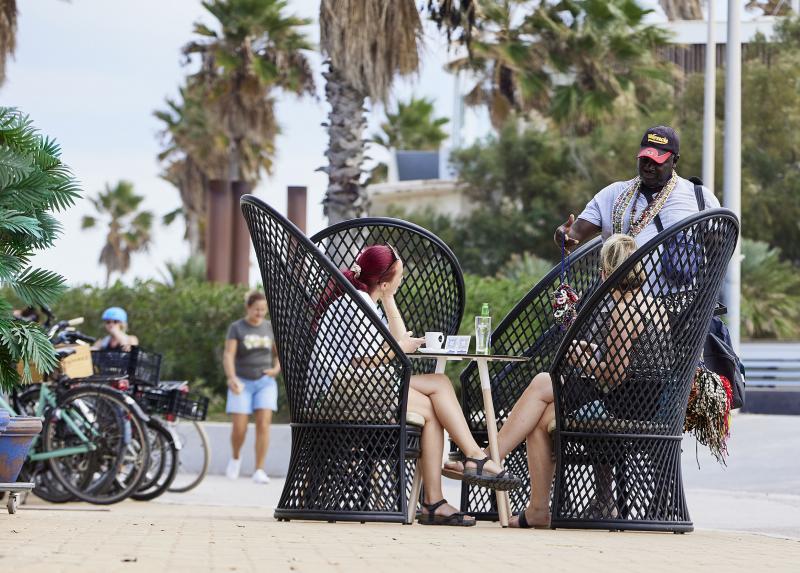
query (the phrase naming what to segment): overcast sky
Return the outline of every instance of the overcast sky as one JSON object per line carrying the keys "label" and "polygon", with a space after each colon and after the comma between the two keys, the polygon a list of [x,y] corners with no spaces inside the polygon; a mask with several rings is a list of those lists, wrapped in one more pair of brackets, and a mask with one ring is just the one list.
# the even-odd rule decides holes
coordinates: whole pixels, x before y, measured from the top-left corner
{"label": "overcast sky", "polygon": [[[154,109],[162,108],[165,96],[175,96],[186,70],[181,65],[180,49],[190,38],[194,21],[213,22],[197,0],[20,0],[16,57],[7,66],[7,81],[0,91],[0,105],[16,106],[30,115],[41,132],[57,139],[63,150],[63,159],[73,170],[87,195],[95,195],[105,184],[124,179],[133,181],[136,191],[146,197],[144,206],[160,216],[180,205],[177,190],[159,178],[160,167],[157,162],[159,124],[152,115]],[[320,58],[314,52],[309,55],[318,78],[319,101],[284,96],[279,99],[276,114],[283,132],[278,138],[275,173],[260,184],[255,194],[285,212],[287,185],[306,185],[309,189],[309,233],[315,232],[324,225],[320,203],[327,178],[314,170],[324,164],[326,105],[324,101]],[[62,273],[71,284],[102,282],[106,272],[96,263],[104,238],[104,229],[80,231],[80,218],[93,211],[85,198],[61,217],[66,231],[54,248],[35,257],[35,264]],[[435,98],[439,115],[450,117],[453,107],[453,78],[443,71],[448,53],[434,27],[428,27],[421,74],[412,79],[397,82],[395,94],[404,100],[412,94]],[[158,276],[166,261],[181,261],[188,255],[180,220],[169,229],[157,224],[151,253],[136,255],[126,279]],[[315,44],[318,40],[317,16],[319,0],[289,0],[290,10],[298,15],[315,19],[306,32]],[[486,132],[487,123],[481,113],[467,112],[463,140],[470,141]],[[382,109],[370,112],[371,134],[383,117]],[[720,1],[718,10],[724,20],[724,2]],[[254,261],[250,278],[258,280]],[[380,158],[380,150],[374,150],[373,157]]]}

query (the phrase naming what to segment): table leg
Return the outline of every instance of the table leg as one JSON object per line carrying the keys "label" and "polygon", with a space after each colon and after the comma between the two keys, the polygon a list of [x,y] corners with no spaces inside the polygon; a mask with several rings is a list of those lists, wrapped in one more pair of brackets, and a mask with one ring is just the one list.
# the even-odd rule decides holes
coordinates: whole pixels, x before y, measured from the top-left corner
{"label": "table leg", "polygon": [[[490,453],[491,459],[502,466],[502,462],[499,455],[497,424],[496,420],[491,392],[490,379],[488,371],[488,361],[485,359],[476,359],[481,384],[486,420]],[[510,507],[508,493],[504,491],[496,491],[497,504],[500,523],[502,527],[508,527],[508,522],[510,514]]]}
{"label": "table leg", "polygon": [[[442,465],[449,461],[449,449],[448,445],[450,440],[448,431],[444,429],[444,442],[445,446],[442,453]],[[447,358],[437,358],[435,370],[435,374],[444,374],[447,362]]]}

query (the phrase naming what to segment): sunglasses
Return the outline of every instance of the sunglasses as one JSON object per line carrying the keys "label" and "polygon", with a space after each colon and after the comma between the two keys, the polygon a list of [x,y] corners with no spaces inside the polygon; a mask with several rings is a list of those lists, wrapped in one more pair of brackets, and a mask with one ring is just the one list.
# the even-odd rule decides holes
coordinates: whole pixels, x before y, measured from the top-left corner
{"label": "sunglasses", "polygon": [[397,250],[392,244],[386,243],[385,245],[392,251],[393,259],[384,272],[379,276],[379,282],[387,274],[388,274],[392,267],[397,261],[401,260],[399,254]]}
{"label": "sunglasses", "polygon": [[106,324],[121,324],[121,321],[115,320],[104,320],[103,322]]}

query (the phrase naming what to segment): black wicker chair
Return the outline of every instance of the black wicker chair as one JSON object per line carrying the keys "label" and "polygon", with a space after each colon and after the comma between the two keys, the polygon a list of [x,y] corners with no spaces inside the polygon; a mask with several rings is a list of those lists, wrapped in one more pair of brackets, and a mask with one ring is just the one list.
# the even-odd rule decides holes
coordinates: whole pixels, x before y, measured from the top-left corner
{"label": "black wicker chair", "polygon": [[[456,257],[448,246],[438,237],[426,229],[405,221],[389,218],[362,218],[346,221],[329,227],[312,236],[311,240],[329,257],[338,268],[349,268],[362,248],[375,244],[390,244],[396,248],[402,257],[405,268],[405,277],[396,295],[396,301],[408,328],[420,337],[427,331],[443,332],[445,336],[457,333],[463,316],[465,301],[463,273]],[[435,370],[436,360],[413,360],[412,364],[413,374],[430,373]]]}
{"label": "black wicker chair", "polygon": [[[548,371],[565,331],[554,320],[550,296],[560,283],[560,266],[557,266],[538,282],[513,308],[491,334],[492,352],[499,354],[522,355],[531,356],[531,361],[520,363],[489,362],[492,391],[498,425],[502,425],[516,402],[538,372]],[[570,257],[570,283],[585,301],[599,282],[599,254],[602,243],[599,237],[578,248]],[[462,401],[464,412],[476,441],[485,446],[488,442],[480,382],[476,365],[472,363],[461,373]],[[482,520],[498,520],[496,497],[487,489],[462,483],[461,496],[461,509]],[[509,492],[512,513],[517,513],[527,506],[530,496],[526,450],[524,442],[505,459],[504,466],[523,479],[523,486]]]}
{"label": "black wicker chair", "polygon": [[[327,228],[310,238],[334,263],[338,268],[349,268],[360,251],[367,246],[377,244],[390,244],[398,250],[404,262],[405,276],[396,295],[396,301],[408,328],[419,336],[428,331],[442,332],[446,336],[458,333],[465,305],[465,291],[462,271],[457,259],[449,247],[437,236],[425,229],[409,222],[390,218],[361,218],[342,222]],[[418,499],[421,487],[421,469],[415,458],[407,457],[406,472],[409,499]],[[413,374],[433,373],[436,368],[436,360],[411,360]],[[416,506],[410,502],[408,509],[408,523],[412,521]]]}
{"label": "black wicker chair", "polygon": [[[556,407],[556,428],[554,434],[556,465],[552,502],[552,528],[591,528],[621,530],[660,530],[684,532],[693,530],[685,499],[681,476],[680,453],[686,407],[694,373],[717,296],[738,237],[738,221],[731,211],[716,209],[701,212],[666,230],[643,246],[595,290],[564,337],[551,367]],[[583,369],[573,364],[569,354],[573,340],[595,341],[606,347],[620,348],[628,340],[627,355],[618,350],[598,353],[600,363]],[[644,278],[637,303],[626,302],[619,294],[624,280],[638,265]],[[629,334],[619,335],[623,327]]]}
{"label": "black wicker chair", "polygon": [[[333,521],[405,521],[408,511],[405,458],[419,456],[420,428],[406,423],[407,396],[411,365],[391,335],[333,263],[299,229],[259,199],[246,194],[240,202],[255,248],[268,301],[287,392],[292,427],[292,449],[287,479],[274,516],[279,519],[313,519]],[[383,363],[379,368],[356,368],[341,359],[344,346],[355,340],[368,340]]]}

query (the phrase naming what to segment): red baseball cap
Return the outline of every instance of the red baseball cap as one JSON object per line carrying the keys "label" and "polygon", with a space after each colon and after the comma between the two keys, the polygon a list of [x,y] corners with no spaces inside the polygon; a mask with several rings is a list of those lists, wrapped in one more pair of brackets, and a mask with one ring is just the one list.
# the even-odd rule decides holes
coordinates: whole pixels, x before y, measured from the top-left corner
{"label": "red baseball cap", "polygon": [[643,136],[640,150],[636,158],[646,157],[660,164],[664,163],[668,159],[674,154],[679,153],[679,139],[675,130],[667,126],[655,126],[647,130]]}

